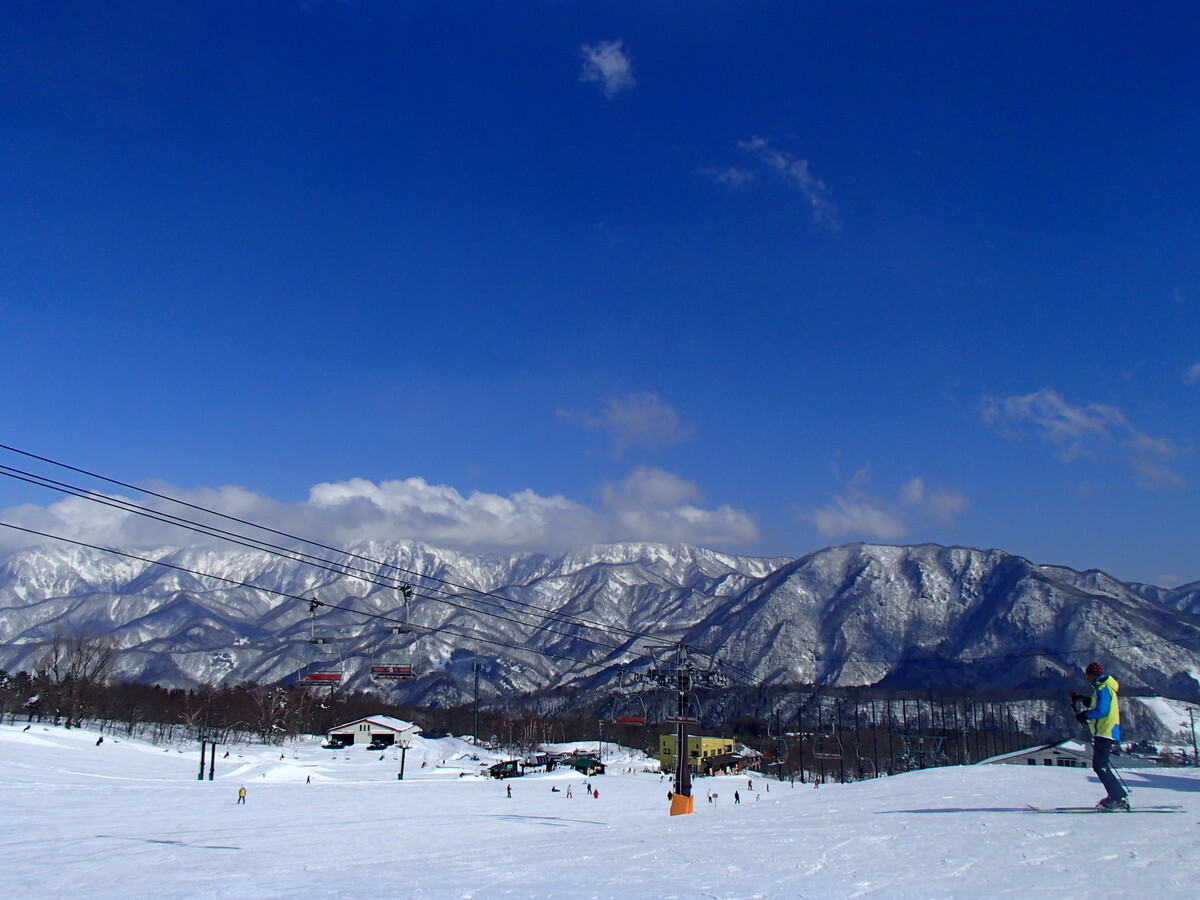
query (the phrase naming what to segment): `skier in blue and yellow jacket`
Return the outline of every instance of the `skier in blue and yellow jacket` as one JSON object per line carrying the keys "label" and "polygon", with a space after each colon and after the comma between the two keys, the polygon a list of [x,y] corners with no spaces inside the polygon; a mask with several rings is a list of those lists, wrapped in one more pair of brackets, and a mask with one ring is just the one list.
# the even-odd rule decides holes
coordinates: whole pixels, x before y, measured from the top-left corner
{"label": "skier in blue and yellow jacket", "polygon": [[1097,662],[1090,662],[1086,668],[1085,675],[1092,688],[1091,695],[1073,694],[1071,698],[1083,707],[1075,716],[1081,724],[1087,725],[1092,736],[1093,750],[1092,768],[1107,791],[1107,795],[1097,806],[1106,811],[1129,810],[1127,794],[1120,781],[1110,767],[1110,754],[1120,738],[1119,684],[1115,678],[1104,673],[1102,666]]}

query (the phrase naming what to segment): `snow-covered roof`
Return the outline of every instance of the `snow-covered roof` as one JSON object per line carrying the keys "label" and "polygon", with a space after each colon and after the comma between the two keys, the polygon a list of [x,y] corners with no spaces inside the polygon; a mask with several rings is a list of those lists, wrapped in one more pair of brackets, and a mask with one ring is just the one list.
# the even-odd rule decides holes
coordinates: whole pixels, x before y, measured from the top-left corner
{"label": "snow-covered roof", "polygon": [[1072,740],[1063,741],[1026,748],[994,756],[981,760],[979,764],[998,763],[1046,751],[1059,750],[1081,757],[1089,757],[1088,750],[1079,742]]}
{"label": "snow-covered roof", "polygon": [[415,733],[420,733],[422,729],[414,723],[384,715],[373,715],[353,720],[330,728],[327,732],[338,732],[364,722],[398,732],[409,731]]}

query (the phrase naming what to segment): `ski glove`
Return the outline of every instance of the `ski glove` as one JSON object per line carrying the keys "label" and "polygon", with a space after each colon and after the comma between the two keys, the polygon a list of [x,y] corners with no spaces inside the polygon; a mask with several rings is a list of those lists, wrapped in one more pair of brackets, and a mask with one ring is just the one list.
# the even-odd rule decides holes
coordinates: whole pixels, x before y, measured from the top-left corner
{"label": "ski glove", "polygon": [[1086,711],[1081,711],[1075,714],[1076,720],[1081,724],[1087,724],[1088,719]]}

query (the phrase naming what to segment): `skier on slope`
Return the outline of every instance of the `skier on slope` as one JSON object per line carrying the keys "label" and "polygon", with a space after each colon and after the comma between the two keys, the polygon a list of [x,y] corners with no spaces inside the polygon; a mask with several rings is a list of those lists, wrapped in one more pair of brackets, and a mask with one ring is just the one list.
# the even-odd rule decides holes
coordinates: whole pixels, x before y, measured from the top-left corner
{"label": "skier on slope", "polygon": [[1078,709],[1076,717],[1081,724],[1087,725],[1092,736],[1093,746],[1092,767],[1108,794],[1099,803],[1097,808],[1104,811],[1129,810],[1128,796],[1109,763],[1111,751],[1120,739],[1119,684],[1115,678],[1104,673],[1102,666],[1094,661],[1087,665],[1085,675],[1092,687],[1091,696],[1072,692],[1071,699]]}

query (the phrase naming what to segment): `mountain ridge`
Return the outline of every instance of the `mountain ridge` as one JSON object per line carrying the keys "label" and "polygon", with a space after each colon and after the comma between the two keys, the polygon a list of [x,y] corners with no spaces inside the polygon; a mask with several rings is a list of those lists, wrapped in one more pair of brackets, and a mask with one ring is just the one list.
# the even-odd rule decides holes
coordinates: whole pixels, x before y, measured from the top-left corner
{"label": "mountain ridge", "polygon": [[[473,660],[486,659],[485,692],[523,694],[566,686],[613,690],[622,665],[649,665],[653,646],[683,642],[758,681],[847,685],[1037,687],[1074,676],[1090,656],[1104,656],[1126,684],[1171,696],[1200,697],[1200,582],[1173,589],[1121,582],[1101,571],[1038,564],[1003,551],[933,544],[893,545],[854,543],[818,550],[800,557],[741,557],[684,544],[631,543],[595,545],[559,554],[474,555],[413,541],[372,542],[327,557],[321,568],[258,550],[168,546],[135,554],[163,565],[72,546],[41,546],[11,554],[0,566],[0,667],[30,670],[56,627],[109,635],[120,647],[117,674],[183,688],[206,682],[292,680],[311,667],[337,667],[347,688],[368,687],[372,662],[412,663],[422,676],[391,688],[406,702],[456,702],[466,696]],[[416,588],[411,605],[404,605],[401,582]],[[407,623],[410,634],[392,635],[387,624]],[[324,603],[314,618],[300,597]]]}

